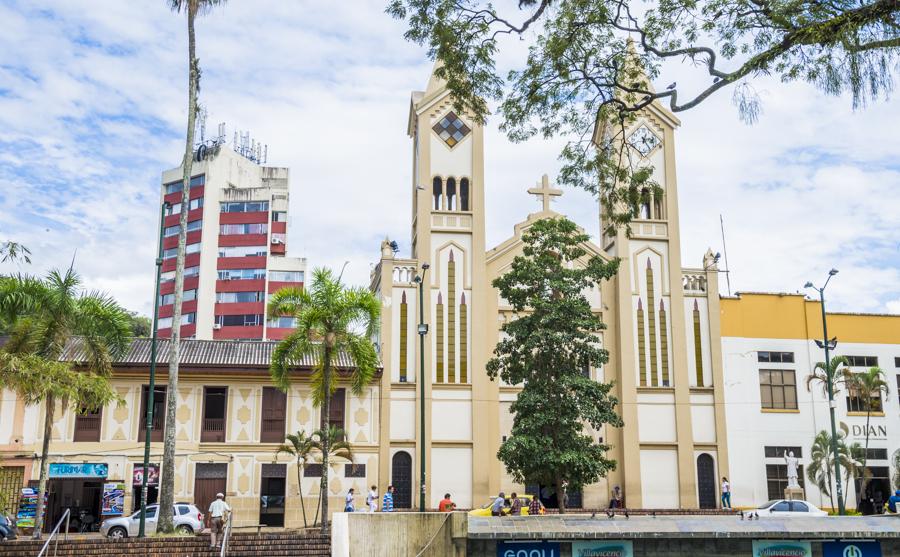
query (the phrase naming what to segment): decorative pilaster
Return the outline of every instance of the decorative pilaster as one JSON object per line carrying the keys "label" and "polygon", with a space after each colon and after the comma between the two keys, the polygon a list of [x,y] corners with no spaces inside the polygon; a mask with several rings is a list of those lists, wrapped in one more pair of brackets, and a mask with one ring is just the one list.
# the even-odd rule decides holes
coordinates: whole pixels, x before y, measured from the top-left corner
{"label": "decorative pilaster", "polygon": [[447,309],[448,318],[447,322],[448,330],[448,383],[456,383],[456,279],[456,268],[453,251],[451,250],[449,255],[448,268],[448,294],[449,306]]}
{"label": "decorative pilaster", "polygon": [[637,316],[638,344],[639,372],[640,376],[640,386],[647,386],[646,363],[646,344],[645,333],[644,312],[641,299],[638,299]]}
{"label": "decorative pilaster", "polygon": [[695,356],[696,376],[697,386],[700,387],[704,386],[703,359],[701,332],[700,312],[697,300],[694,300],[693,315],[693,323],[694,345]]}
{"label": "decorative pilaster", "polygon": [[437,351],[436,358],[436,383],[444,383],[444,355],[445,351],[444,330],[444,306],[442,300],[442,294],[438,292],[436,308],[436,347]]}
{"label": "decorative pilaster", "polygon": [[646,277],[648,297],[648,309],[649,331],[651,382],[651,386],[659,386],[659,381],[657,357],[657,337],[655,307],[654,281],[652,268],[649,258],[647,262]]}
{"label": "decorative pilaster", "polygon": [[659,308],[660,330],[661,361],[662,375],[662,386],[671,386],[669,375],[668,356],[668,339],[667,316],[663,300],[661,299]]}
{"label": "decorative pilaster", "polygon": [[407,367],[408,315],[408,308],[406,292],[402,292],[400,308],[400,324],[399,337],[400,341],[399,354],[399,378],[400,382],[407,382]]}
{"label": "decorative pilaster", "polygon": [[468,365],[468,314],[465,293],[461,293],[460,312],[460,383],[466,384],[468,381],[467,373]]}

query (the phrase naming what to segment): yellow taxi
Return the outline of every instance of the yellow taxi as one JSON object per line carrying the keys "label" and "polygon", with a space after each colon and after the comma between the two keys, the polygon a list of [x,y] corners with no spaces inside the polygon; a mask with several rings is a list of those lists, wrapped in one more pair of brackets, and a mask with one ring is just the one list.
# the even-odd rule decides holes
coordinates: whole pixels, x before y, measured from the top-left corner
{"label": "yellow taxi", "polygon": [[[496,497],[496,496],[489,498],[488,502],[483,507],[473,509],[467,513],[471,516],[478,516],[491,517],[491,508]],[[533,496],[526,494],[516,496],[522,502],[521,515],[524,516],[529,514],[528,508]],[[505,516],[509,515],[511,502],[510,497],[507,496],[504,500],[504,506],[501,512]],[[542,505],[540,514],[544,514],[544,509]]]}

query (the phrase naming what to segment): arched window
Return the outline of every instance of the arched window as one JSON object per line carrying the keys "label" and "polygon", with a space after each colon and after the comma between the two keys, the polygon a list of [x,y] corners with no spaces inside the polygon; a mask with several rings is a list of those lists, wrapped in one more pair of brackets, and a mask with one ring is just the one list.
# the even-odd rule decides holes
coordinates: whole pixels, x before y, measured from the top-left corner
{"label": "arched window", "polygon": [[469,196],[469,182],[468,178],[462,178],[460,182],[460,211],[470,211]]}
{"label": "arched window", "polygon": [[451,177],[447,179],[446,186],[447,207],[445,208],[449,211],[453,211],[456,210],[455,204],[456,204],[456,179]]}
{"label": "arched window", "polygon": [[441,210],[442,198],[443,191],[441,177],[434,177],[433,182],[433,190],[434,206],[434,210]]}
{"label": "arched window", "polygon": [[661,220],[665,218],[663,212],[663,195],[655,195],[653,199],[653,205],[654,209],[653,218]]}
{"label": "arched window", "polygon": [[650,201],[651,197],[648,189],[644,188],[641,193],[638,217],[640,219],[651,219],[651,208]]}

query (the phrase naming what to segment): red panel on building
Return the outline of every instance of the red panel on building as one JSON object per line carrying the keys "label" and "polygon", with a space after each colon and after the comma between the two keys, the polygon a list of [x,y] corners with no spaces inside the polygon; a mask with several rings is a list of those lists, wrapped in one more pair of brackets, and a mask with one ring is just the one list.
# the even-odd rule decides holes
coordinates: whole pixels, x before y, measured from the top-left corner
{"label": "red panel on building", "polygon": [[219,224],[265,224],[269,222],[269,216],[268,212],[262,211],[260,212],[242,212],[220,213],[219,220]]}
{"label": "red panel on building", "polygon": [[[186,254],[185,259],[185,268],[199,265],[201,253],[196,253]],[[162,268],[162,272],[175,271],[177,260],[176,256],[163,261]]]}
{"label": "red panel on building", "polygon": [[286,245],[283,243],[272,243],[270,247],[270,253],[273,255],[286,255]]}
{"label": "red panel on building", "polygon": [[262,324],[257,326],[233,326],[223,327],[219,329],[213,329],[213,339],[262,339],[263,333],[263,328]]}
{"label": "red panel on building", "polygon": [[282,221],[279,221],[271,223],[271,229],[272,233],[286,233],[287,222]]}
{"label": "red panel on building", "polygon": [[[196,324],[189,324],[181,326],[181,338],[187,338],[196,335]],[[158,331],[158,338],[171,338],[171,328],[160,328]]]}
{"label": "red panel on building", "polygon": [[295,329],[289,328],[282,328],[268,327],[266,330],[266,335],[268,340],[281,340],[287,337]]}
{"label": "red panel on building", "polygon": [[265,283],[264,279],[250,279],[246,280],[216,280],[216,292],[231,292],[254,291],[263,291],[265,287]]}
{"label": "red panel on building", "polygon": [[[169,215],[164,218],[164,226],[166,227],[178,225],[180,220],[180,213],[175,213],[170,215]],[[191,210],[188,213],[188,222],[202,219],[203,213],[203,207]]]}
{"label": "red panel on building", "polygon": [[255,314],[264,314],[264,302],[235,302],[233,303],[216,303],[214,311],[215,315],[232,315]]}
{"label": "red panel on building", "polygon": [[[190,276],[184,278],[184,286],[183,291],[194,289],[198,288],[199,276]],[[165,282],[160,285],[160,295],[170,294],[174,292],[174,287],[175,283],[173,279],[172,281]]]}
{"label": "red panel on building", "polygon": [[[164,196],[163,201],[167,201],[172,204],[181,202],[183,192],[179,191]],[[204,186],[195,186],[190,188],[189,197],[191,199],[199,198],[204,196]]]}
{"label": "red panel on building", "polygon": [[270,281],[268,285],[268,293],[271,294],[283,288],[290,287],[294,287],[303,288],[303,282],[282,282]]}
{"label": "red panel on building", "polygon": [[[186,245],[200,242],[201,240],[202,230],[195,230],[193,231],[189,231],[186,236]],[[176,248],[178,244],[178,236],[176,233],[175,235],[167,237],[163,239],[163,245],[164,249]],[[266,243],[264,239],[262,243]]]}
{"label": "red panel on building", "polygon": [[217,269],[262,269],[266,268],[266,256],[245,256],[243,257],[219,257],[217,260]]}
{"label": "red panel on building", "polygon": [[224,235],[219,235],[218,245],[222,247],[241,246],[255,246],[266,245],[268,238],[266,234],[246,234]]}
{"label": "red panel on building", "polygon": [[[184,301],[182,304],[182,314],[196,312],[197,306],[197,300],[191,300],[189,301]],[[159,318],[170,317],[173,315],[174,308],[174,304],[167,304],[169,305],[160,306],[159,311]]]}

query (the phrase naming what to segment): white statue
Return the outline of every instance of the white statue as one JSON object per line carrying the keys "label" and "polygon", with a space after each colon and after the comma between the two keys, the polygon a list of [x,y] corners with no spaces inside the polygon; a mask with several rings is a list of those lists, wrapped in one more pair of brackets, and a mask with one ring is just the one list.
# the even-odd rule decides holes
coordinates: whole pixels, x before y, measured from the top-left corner
{"label": "white statue", "polygon": [[795,457],[793,451],[789,452],[785,452],[784,457],[787,467],[788,489],[795,488],[799,489],[800,487],[798,480],[798,464],[799,460]]}

